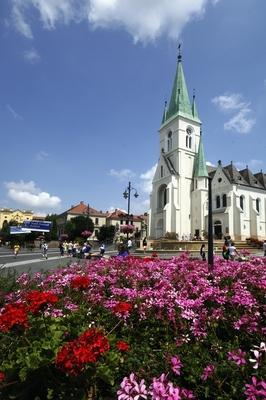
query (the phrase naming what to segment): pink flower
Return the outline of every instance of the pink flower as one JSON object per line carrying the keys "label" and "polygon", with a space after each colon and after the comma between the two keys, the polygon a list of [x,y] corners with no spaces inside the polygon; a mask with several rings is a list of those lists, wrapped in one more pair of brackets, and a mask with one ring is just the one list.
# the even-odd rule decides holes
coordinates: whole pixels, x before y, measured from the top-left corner
{"label": "pink flower", "polygon": [[242,349],[238,349],[230,352],[228,352],[228,359],[229,361],[233,361],[235,363],[239,366],[245,365],[246,363],[246,358],[245,360],[246,354],[247,353],[241,350]]}
{"label": "pink flower", "polygon": [[215,370],[215,366],[212,364],[208,364],[205,368],[202,375],[201,374],[201,378],[204,382],[205,381],[213,374]]}
{"label": "pink flower", "polygon": [[171,368],[173,372],[177,375],[180,375],[180,372],[182,365],[180,358],[177,356],[171,358]]}
{"label": "pink flower", "polygon": [[120,386],[120,388],[117,392],[118,398],[118,400],[132,400],[147,399],[147,392],[145,382],[143,379],[139,383],[136,381],[134,373],[132,373],[129,378],[127,377],[124,378]]}
{"label": "pink flower", "polygon": [[262,381],[258,382],[256,377],[254,375],[252,378],[252,383],[250,384],[245,384],[246,389],[245,392],[246,397],[247,395],[247,400],[259,400],[257,399],[265,400],[266,396],[266,382],[264,381]]}

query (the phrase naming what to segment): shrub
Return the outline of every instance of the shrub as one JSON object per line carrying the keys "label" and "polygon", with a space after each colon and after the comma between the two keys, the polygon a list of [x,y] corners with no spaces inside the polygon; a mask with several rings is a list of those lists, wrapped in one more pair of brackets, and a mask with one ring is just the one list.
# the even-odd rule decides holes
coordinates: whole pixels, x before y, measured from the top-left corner
{"label": "shrub", "polygon": [[264,309],[266,282],[266,260],[262,258],[252,258],[247,262],[224,261],[216,256],[213,274],[209,273],[207,263],[199,260],[189,260],[187,253],[167,261],[156,258],[115,258],[71,265],[47,274],[38,273],[32,276],[23,272],[11,285],[6,279],[2,280],[2,307],[0,313],[0,399],[89,399],[143,399],[256,400],[266,399],[265,385],[266,367],[265,362],[266,346],[264,342],[266,330]]}

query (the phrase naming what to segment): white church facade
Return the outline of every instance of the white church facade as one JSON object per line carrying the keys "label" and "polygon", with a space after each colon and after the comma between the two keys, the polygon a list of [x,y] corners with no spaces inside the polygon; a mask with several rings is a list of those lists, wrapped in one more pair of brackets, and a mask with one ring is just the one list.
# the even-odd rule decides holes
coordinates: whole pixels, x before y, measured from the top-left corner
{"label": "white church facade", "polygon": [[154,239],[163,237],[168,233],[175,233],[178,238],[202,237],[208,232],[208,182],[211,178],[212,186],[213,232],[216,240],[229,235],[236,240],[243,240],[249,237],[254,237],[260,239],[266,239],[266,174],[261,171],[254,174],[247,167],[240,171],[232,164],[225,166],[219,161],[217,167],[210,167],[206,165],[201,132],[201,122],[198,115],[194,95],[191,103],[188,93],[182,63],[182,57],[179,53],[176,72],[169,107],[166,102],[161,126],[159,130],[160,140],[160,154],[155,174],[153,179],[150,200],[149,223],[149,238]]}

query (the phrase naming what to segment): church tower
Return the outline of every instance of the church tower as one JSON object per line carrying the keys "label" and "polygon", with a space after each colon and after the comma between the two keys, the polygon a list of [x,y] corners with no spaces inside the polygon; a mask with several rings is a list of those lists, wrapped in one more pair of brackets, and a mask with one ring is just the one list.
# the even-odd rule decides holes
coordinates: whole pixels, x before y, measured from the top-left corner
{"label": "church tower", "polygon": [[[189,97],[182,64],[182,57],[179,45],[179,52],[176,71],[169,106],[165,103],[161,126],[159,130],[160,140],[160,155],[157,167],[152,184],[152,192],[150,197],[149,236],[152,238],[159,238],[163,236],[168,232],[175,232],[180,237],[195,234],[196,224],[195,220],[198,220],[193,212],[193,198],[192,193],[196,187],[205,191],[205,184],[204,177],[199,176],[195,178],[198,173],[201,175],[207,175],[203,151],[203,147],[201,143],[201,122],[198,115],[194,95],[192,105]],[[203,161],[206,170],[201,170],[197,165],[202,164]],[[198,156],[199,150],[201,154],[199,160]]]}

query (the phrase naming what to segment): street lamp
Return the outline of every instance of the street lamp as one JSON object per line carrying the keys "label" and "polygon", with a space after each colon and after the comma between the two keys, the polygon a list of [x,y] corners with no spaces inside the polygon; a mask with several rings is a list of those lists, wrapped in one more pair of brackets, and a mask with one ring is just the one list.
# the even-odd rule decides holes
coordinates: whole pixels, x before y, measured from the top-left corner
{"label": "street lamp", "polygon": [[[128,205],[127,210],[128,220],[129,222],[130,211],[130,207],[131,193],[132,189],[135,193],[134,192],[134,196],[136,199],[139,195],[134,187],[131,186],[131,181],[130,183],[129,181],[128,186],[124,192],[123,193],[123,197],[128,200]],[[128,238],[128,231],[127,233],[127,240]]]}
{"label": "street lamp", "polygon": [[209,271],[212,272],[213,268],[213,228],[212,209],[212,178],[208,176],[208,259]]}

